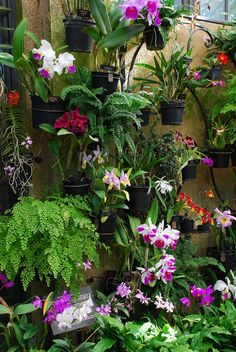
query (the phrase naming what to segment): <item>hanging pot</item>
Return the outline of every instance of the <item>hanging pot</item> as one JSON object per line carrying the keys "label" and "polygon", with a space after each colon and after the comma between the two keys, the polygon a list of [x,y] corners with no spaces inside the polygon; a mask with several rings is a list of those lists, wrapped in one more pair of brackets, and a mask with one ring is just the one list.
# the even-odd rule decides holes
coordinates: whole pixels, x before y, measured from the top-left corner
{"label": "hanging pot", "polygon": [[[107,97],[106,96],[111,94],[117,91],[117,88],[120,77],[120,75],[112,72],[113,67],[111,67],[110,72],[96,72],[94,71],[90,74],[92,74],[92,88],[94,89],[102,87],[105,91],[98,97],[102,100],[103,100]],[[103,69],[109,71],[109,66],[107,67],[103,66]]]}
{"label": "hanging pot", "polygon": [[185,218],[181,220],[180,225],[180,229],[182,233],[190,233],[194,232],[194,220],[189,219]]}
{"label": "hanging pot", "polygon": [[231,162],[233,167],[235,167],[236,165],[236,149],[232,152],[231,157]]}
{"label": "hanging pot", "polygon": [[178,215],[174,216],[173,216],[170,223],[172,229],[180,230],[180,224],[182,217]]}
{"label": "hanging pot", "polygon": [[209,233],[210,231],[210,225],[209,223],[205,223],[205,224],[198,225],[197,228],[199,233]]}
{"label": "hanging pot", "polygon": [[201,70],[200,74],[205,76],[205,78],[211,80],[215,81],[219,81],[221,79],[221,75],[222,67],[220,66],[212,66],[214,67],[203,69]]}
{"label": "hanging pot", "polygon": [[232,249],[218,250],[214,247],[209,249],[209,256],[211,256],[221,262],[224,266],[227,272],[228,272],[231,270],[233,270],[234,272],[235,266],[235,248]]}
{"label": "hanging pot", "polygon": [[184,101],[171,101],[167,102],[161,102],[161,107],[160,111],[163,125],[181,125],[183,120],[184,111],[185,105]]}
{"label": "hanging pot", "polygon": [[9,184],[8,178],[5,175],[0,181],[0,214],[3,214],[6,210],[10,209],[17,203],[18,199],[18,195],[14,193],[12,189]]}
{"label": "hanging pot", "polygon": [[156,50],[160,50],[164,49],[165,45],[163,38],[157,26],[152,25],[145,28],[144,34],[146,45],[146,49],[149,50],[153,51]]}
{"label": "hanging pot", "polygon": [[197,164],[195,160],[191,160],[187,163],[189,164],[183,168],[182,171],[182,177],[183,181],[190,181],[196,179],[196,176]]}
{"label": "hanging pot", "polygon": [[131,186],[128,191],[130,196],[130,200],[128,204],[130,211],[132,212],[133,210],[138,211],[142,213],[146,213],[149,210],[151,201],[151,192],[148,193],[149,189],[149,187],[147,186],[140,185],[138,186]]}
{"label": "hanging pot", "polygon": [[86,177],[85,173],[84,173],[79,172],[71,176],[67,179],[63,181],[64,189],[66,194],[75,196],[76,195],[80,195],[82,196],[88,194],[90,189],[91,181],[88,177]]}
{"label": "hanging pot", "polygon": [[115,226],[116,222],[117,214],[113,214],[111,213],[109,214],[103,214],[103,216],[107,216],[107,219],[103,224],[100,219],[99,221],[98,228],[98,234],[99,232],[101,242],[108,243],[112,242],[114,238]]}
{"label": "hanging pot", "polygon": [[38,129],[40,124],[44,124],[44,123],[52,125],[54,125],[56,119],[60,118],[63,113],[65,112],[66,106],[65,102],[58,97],[49,97],[48,101],[46,104],[39,96],[33,95],[31,95],[32,111],[32,118],[33,128],[34,128]]}
{"label": "hanging pot", "polygon": [[[74,17],[67,17],[63,20],[65,28],[66,44],[68,45],[68,49],[69,51],[80,52],[90,53],[93,49],[93,41],[92,37],[91,37],[85,33],[84,32],[85,29],[89,28],[93,28],[97,25],[92,21],[90,16],[87,14],[88,15],[84,17],[86,18]],[[89,13],[88,10],[87,13]]]}
{"label": "hanging pot", "polygon": [[221,150],[210,150],[209,153],[210,158],[212,158],[213,162],[213,167],[216,168],[228,168],[229,166],[230,159],[231,153],[231,151]]}
{"label": "hanging pot", "polygon": [[149,123],[151,111],[151,109],[142,109],[140,110],[141,114],[138,117],[142,120],[141,125],[143,126],[147,126]]}

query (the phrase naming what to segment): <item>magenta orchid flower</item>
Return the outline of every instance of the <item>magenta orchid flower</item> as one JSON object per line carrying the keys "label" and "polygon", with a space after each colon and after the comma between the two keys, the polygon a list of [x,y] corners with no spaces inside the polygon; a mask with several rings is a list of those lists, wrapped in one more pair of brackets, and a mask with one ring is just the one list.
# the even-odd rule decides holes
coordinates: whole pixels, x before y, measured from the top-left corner
{"label": "magenta orchid flower", "polygon": [[36,296],[34,300],[33,299],[32,303],[35,308],[40,308],[41,309],[43,305],[43,303],[39,296]]}
{"label": "magenta orchid flower", "polygon": [[171,255],[165,253],[165,251],[163,251],[163,255],[159,262],[155,265],[155,269],[159,269],[158,272],[156,272],[157,279],[161,279],[165,284],[168,282],[172,281],[173,277],[173,273],[176,271],[175,258]]}
{"label": "magenta orchid flower", "polygon": [[202,159],[203,164],[204,164],[209,167],[212,167],[214,163],[213,159],[209,158],[210,157],[206,157]]}
{"label": "magenta orchid flower", "polygon": [[117,288],[116,292],[116,296],[117,295],[123,298],[126,297],[128,297],[131,292],[130,286],[125,284],[123,281]]}
{"label": "magenta orchid flower", "polygon": [[186,297],[184,297],[180,299],[180,302],[186,307],[190,307],[190,299]]}
{"label": "magenta orchid flower", "polygon": [[155,273],[154,272],[154,268],[145,268],[137,267],[137,270],[141,271],[141,280],[144,285],[149,285],[154,282],[155,282],[157,278],[156,277]]}
{"label": "magenta orchid flower", "polygon": [[145,304],[148,305],[150,300],[151,299],[146,296],[148,295],[145,295],[142,291],[138,289],[136,294],[135,297],[139,300],[141,304]]}
{"label": "magenta orchid flower", "polygon": [[157,232],[157,228],[156,225],[152,224],[151,218],[148,219],[148,224],[143,224],[137,227],[137,231],[141,236],[142,234],[144,242],[149,243],[152,237],[156,236]]}
{"label": "magenta orchid flower", "polygon": [[216,207],[215,212],[218,214],[216,218],[217,227],[221,227],[222,229],[223,230],[228,227],[231,227],[232,225],[232,221],[235,220],[236,220],[236,217],[231,215],[231,211],[229,210],[221,211],[217,208]]}

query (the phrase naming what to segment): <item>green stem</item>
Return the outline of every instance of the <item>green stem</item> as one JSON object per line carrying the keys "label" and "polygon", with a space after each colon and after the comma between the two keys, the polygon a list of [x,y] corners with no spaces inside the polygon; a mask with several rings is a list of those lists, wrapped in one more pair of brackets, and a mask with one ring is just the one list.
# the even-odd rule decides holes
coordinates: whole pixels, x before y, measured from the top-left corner
{"label": "green stem", "polygon": [[90,336],[89,334],[89,336],[81,345],[77,347],[74,351],[75,352],[79,351],[80,348],[94,335],[100,328],[100,326],[94,330]]}
{"label": "green stem", "polygon": [[148,262],[149,251],[149,247],[146,247],[145,252],[144,267],[145,268],[147,268]]}

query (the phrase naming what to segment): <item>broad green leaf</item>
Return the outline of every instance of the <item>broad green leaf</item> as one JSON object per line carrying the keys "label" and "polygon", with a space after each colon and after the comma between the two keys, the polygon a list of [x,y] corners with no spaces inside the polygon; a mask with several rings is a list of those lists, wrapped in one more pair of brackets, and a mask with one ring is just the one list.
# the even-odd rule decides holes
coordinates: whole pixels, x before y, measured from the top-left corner
{"label": "broad green leaf", "polygon": [[60,146],[58,141],[56,140],[48,140],[48,145],[52,153],[58,157],[60,157]]}
{"label": "broad green leaf", "polygon": [[48,101],[48,93],[43,80],[41,77],[36,77],[35,80],[35,93],[39,95],[42,100],[47,103]]}
{"label": "broad green leaf", "polygon": [[68,135],[74,135],[74,134],[67,130],[63,128],[61,129],[57,132],[58,137],[59,136]]}
{"label": "broad green leaf", "polygon": [[158,215],[158,203],[157,198],[154,198],[153,202],[152,203],[151,208],[149,210],[146,221],[150,218],[151,218],[153,224],[156,224],[157,223]]}
{"label": "broad green leaf", "polygon": [[16,63],[19,58],[21,58],[24,52],[24,39],[28,23],[28,19],[26,18],[24,18],[18,25],[14,33],[13,38],[12,45],[13,43],[13,52],[14,62]]}
{"label": "broad green leaf", "polygon": [[102,352],[106,351],[112,347],[116,342],[117,340],[112,338],[106,337],[105,337],[101,339],[95,346],[93,350],[95,352]]}
{"label": "broad green leaf", "polygon": [[27,30],[25,34],[31,38],[35,43],[39,48],[41,46],[41,42],[37,36],[32,32],[28,31]]}
{"label": "broad green leaf", "polygon": [[135,236],[137,236],[137,227],[140,226],[140,220],[138,218],[128,215],[129,221],[130,226],[133,234]]}
{"label": "broad green leaf", "polygon": [[97,26],[102,34],[105,35],[108,33],[110,33],[112,29],[111,26],[110,19],[109,19],[106,7],[102,0],[88,0],[90,7],[91,12],[93,17],[95,21]]}
{"label": "broad green leaf", "polygon": [[12,326],[15,332],[16,338],[19,343],[23,349],[25,346],[25,344],[21,330],[17,324],[16,323],[12,323]]}
{"label": "broad green leaf", "polygon": [[91,28],[87,28],[84,30],[82,31],[91,37],[96,41],[94,42],[98,42],[101,38],[101,37],[95,28],[89,27]]}
{"label": "broad green leaf", "polygon": [[16,66],[14,62],[14,59],[12,55],[8,53],[0,53],[0,64],[2,64],[8,67],[15,68],[16,68]]}
{"label": "broad green leaf", "polygon": [[35,325],[29,329],[24,333],[23,337],[25,340],[29,339],[33,337],[41,330],[41,326],[39,325]]}
{"label": "broad green leaf", "polygon": [[14,318],[15,317],[22,314],[27,314],[35,311],[36,310],[38,309],[34,307],[33,304],[29,303],[26,304],[19,304],[15,309],[13,313]]}
{"label": "broad green leaf", "polygon": [[0,305],[0,315],[5,314],[10,314],[11,312],[10,308],[6,307],[1,304]]}
{"label": "broad green leaf", "polygon": [[57,133],[55,129],[54,129],[52,125],[48,124],[40,124],[39,127],[41,129],[44,131],[49,133],[53,135],[57,135]]}
{"label": "broad green leaf", "polygon": [[118,29],[104,36],[104,38],[99,42],[98,46],[101,48],[118,48],[122,46],[128,42],[131,39],[139,34],[144,31],[144,26],[139,24],[135,24],[135,25],[126,26]]}

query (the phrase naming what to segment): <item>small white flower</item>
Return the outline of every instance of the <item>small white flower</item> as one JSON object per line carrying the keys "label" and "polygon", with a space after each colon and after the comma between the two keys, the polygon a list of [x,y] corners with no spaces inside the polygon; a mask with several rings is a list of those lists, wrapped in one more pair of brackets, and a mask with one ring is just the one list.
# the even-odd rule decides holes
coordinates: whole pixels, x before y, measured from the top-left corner
{"label": "small white flower", "polygon": [[73,66],[73,63],[75,59],[73,55],[67,52],[65,53],[60,54],[57,60],[57,62],[54,69],[59,75],[61,75],[64,68],[66,69],[66,72],[68,72],[68,69]]}
{"label": "small white flower", "polygon": [[168,326],[166,325],[165,327],[168,327],[168,332],[166,333],[162,333],[162,336],[166,338],[165,342],[169,342],[170,343],[176,340],[177,339],[176,337],[177,331],[170,326],[168,324]]}
{"label": "small white flower", "polygon": [[61,330],[72,327],[72,324],[74,319],[73,312],[75,309],[72,307],[68,308],[67,308],[61,313],[57,314],[56,319],[56,320],[58,324],[58,328]]}
{"label": "small white flower", "polygon": [[50,43],[46,40],[45,39],[41,40],[41,45],[38,49],[34,48],[32,51],[33,52],[33,56],[37,58],[38,59],[47,58],[51,60],[55,60],[56,56],[55,52],[52,47]]}
{"label": "small white flower", "polygon": [[224,280],[219,280],[215,283],[214,288],[214,290],[222,292],[221,293],[221,298],[224,300],[230,298],[231,294],[235,297],[233,298],[236,299],[236,286],[231,284],[231,283],[228,277],[226,277],[226,282],[222,281]]}
{"label": "small white flower", "polygon": [[170,192],[174,189],[173,188],[168,181],[164,180],[164,177],[162,177],[162,178],[156,181],[155,184],[156,186],[155,187],[159,192],[160,190],[161,194],[165,194]]}

